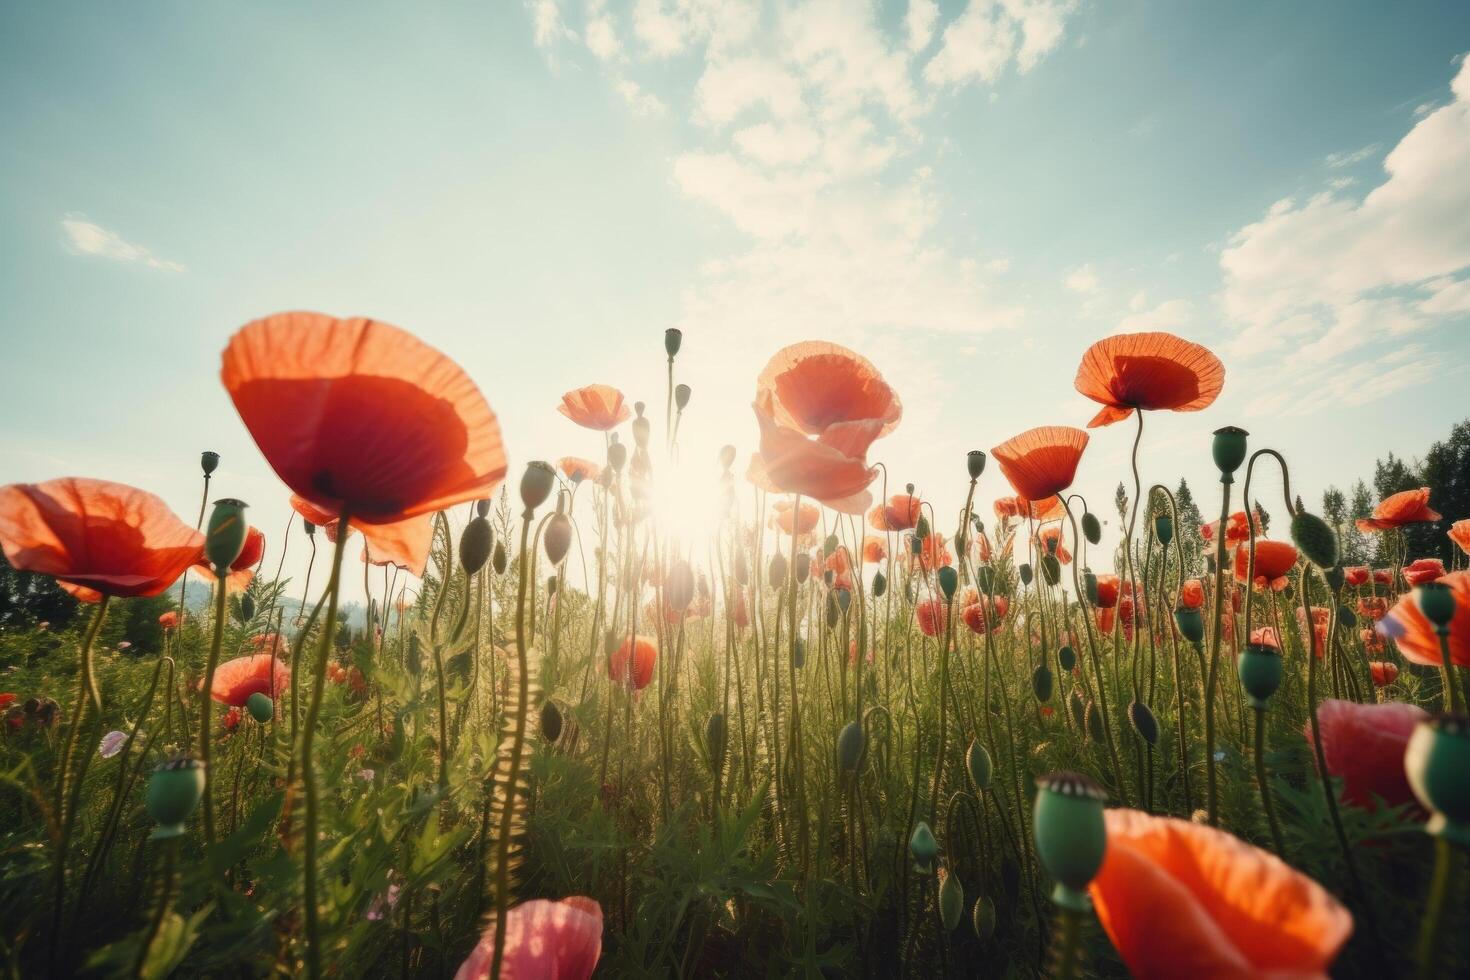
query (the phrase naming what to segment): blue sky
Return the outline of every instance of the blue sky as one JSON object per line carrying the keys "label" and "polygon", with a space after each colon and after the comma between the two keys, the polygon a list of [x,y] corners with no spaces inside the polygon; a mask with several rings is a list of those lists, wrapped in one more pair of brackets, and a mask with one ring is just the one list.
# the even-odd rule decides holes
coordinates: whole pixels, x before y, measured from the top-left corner
{"label": "blue sky", "polygon": [[[398,4],[9,4],[0,9],[0,322],[5,341],[0,483],[81,473],[155,489],[192,519],[200,449],[225,457],[217,487],[248,500],[271,538],[286,521],[285,492],[261,460],[218,384],[218,355],[231,331],[254,317],[290,307],[375,316],[408,328],[461,361],[499,414],[513,461],[599,452],[600,442],[553,412],[562,390],[600,380],[656,404],[663,398],[662,329],[685,329],[680,375],[696,392],[682,438],[686,462],[711,458],[721,442],[753,447],[753,378],[773,350],[800,339],[835,339],[872,357],[905,399],[905,423],[872,451],[952,513],[963,495],[963,456],[1038,423],[1084,424],[1093,412],[1070,384],[1083,348],[1116,330],[1168,329],[1214,348],[1228,365],[1224,395],[1207,413],[1150,417],[1144,479],[1209,481],[1208,431],[1231,422],[1286,453],[1305,499],[1362,475],[1389,449],[1413,457],[1467,413],[1470,310],[1470,8],[1462,3],[1245,3],[1012,0],[769,3],[686,0],[537,0],[435,8]],[[1096,431],[1078,483],[1103,499],[1125,472],[1130,426]],[[984,498],[1003,491],[993,469]]]}

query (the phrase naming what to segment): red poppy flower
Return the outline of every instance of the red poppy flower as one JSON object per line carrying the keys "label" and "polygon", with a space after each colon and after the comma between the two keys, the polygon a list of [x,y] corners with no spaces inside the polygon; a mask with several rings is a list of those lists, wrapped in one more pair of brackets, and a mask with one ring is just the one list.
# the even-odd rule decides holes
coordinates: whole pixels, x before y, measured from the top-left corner
{"label": "red poppy flower", "polygon": [[[1367,809],[1374,809],[1373,796],[1380,796],[1392,807],[1414,800],[1404,768],[1404,754],[1414,727],[1429,714],[1417,706],[1399,702],[1365,704],[1326,698],[1318,708],[1318,721],[1328,773],[1343,780],[1343,800]],[[1309,722],[1303,733],[1310,744],[1311,732]]]}
{"label": "red poppy flower", "polygon": [[939,598],[930,598],[916,604],[915,609],[916,619],[921,630],[926,636],[935,637],[948,627],[949,605]]}
{"label": "red poppy flower", "polygon": [[1447,533],[1450,540],[1456,544],[1464,554],[1470,555],[1470,517],[1453,523]]}
{"label": "red poppy flower", "polygon": [[869,525],[878,531],[902,531],[912,529],[921,517],[921,501],[916,497],[906,494],[896,494],[891,496],[888,503],[875,506],[868,516]]}
{"label": "red poppy flower", "polygon": [[283,639],[279,633],[270,633],[260,634],[250,637],[249,642],[253,651],[258,654],[265,653],[280,653],[284,647]]}
{"label": "red poppy flower", "polygon": [[[1405,658],[1415,663],[1428,666],[1443,666],[1443,660],[1437,632],[1420,610],[1416,596],[1411,592],[1403,596],[1378,626],[1381,631],[1394,640]],[[1448,639],[1452,664],[1470,669],[1470,570],[1446,574],[1440,581],[1452,591],[1456,604],[1455,612],[1450,622]]]}
{"label": "red poppy flower", "polygon": [[1365,596],[1358,599],[1356,611],[1359,616],[1377,621],[1383,620],[1388,611],[1387,600],[1381,596]]}
{"label": "red poppy flower", "polygon": [[1248,640],[1249,644],[1262,646],[1279,651],[1281,647],[1280,641],[1274,626],[1262,626],[1252,630]]}
{"label": "red poppy flower", "polygon": [[256,443],[285,484],[320,511],[336,516],[347,510],[356,526],[393,524],[463,502],[490,497],[506,472],[506,460],[497,419],[472,381],[453,361],[396,327],[364,318],[340,320],[318,313],[284,313],[250,323],[234,335],[223,353],[221,378]]}
{"label": "red poppy flower", "polygon": [[1119,597],[1120,581],[1118,575],[1104,574],[1097,576],[1097,598],[1094,605],[1101,608],[1111,608],[1116,606]]}
{"label": "red poppy flower", "polygon": [[[848,663],[851,668],[857,665],[857,641],[850,641],[848,655]],[[875,655],[874,649],[870,647],[866,652],[865,662],[870,665],[874,663]]]}
{"label": "red poppy flower", "polygon": [[609,385],[595,384],[566,392],[557,410],[563,415],[582,427],[600,431],[608,431],[631,418],[631,411],[624,403],[624,396],[621,391]]}
{"label": "red poppy flower", "polygon": [[844,513],[861,514],[867,509],[872,495],[866,490],[878,473],[865,462],[867,449],[881,428],[876,420],[834,424],[815,441],[788,427],[779,425],[757,405],[755,409],[761,432],[760,451],[752,456],[747,478],[755,485],[770,492],[802,494]]}
{"label": "red poppy flower", "polygon": [[1366,584],[1370,576],[1370,570],[1367,565],[1348,567],[1344,569],[1344,583],[1349,586],[1356,587]]}
{"label": "red poppy flower", "polygon": [[[1255,584],[1262,587],[1268,584],[1278,591],[1287,584],[1286,577],[1295,566],[1298,558],[1297,549],[1290,543],[1257,539],[1254,564]],[[1244,583],[1250,566],[1250,549],[1248,543],[1237,547],[1234,559],[1234,573],[1236,581]]]}
{"label": "red poppy flower", "polygon": [[1018,495],[997,499],[994,504],[997,519],[1003,521],[1009,517],[1028,517],[1037,521],[1048,522],[1060,519],[1065,516],[1065,507],[1060,496],[1055,495],[1039,500],[1031,500]]}
{"label": "red poppy flower", "polygon": [[14,484],[0,488],[0,548],[15,569],[53,576],[67,591],[89,593],[95,602],[103,593],[113,596],[155,596],[169,587],[197,558],[205,537],[179,520],[157,496],[126,485],[82,478],[63,478],[39,484]]}
{"label": "red poppy flower", "polygon": [[748,607],[742,590],[731,593],[729,605],[729,615],[736,626],[741,629],[747,628],[750,622]]}
{"label": "red poppy flower", "polygon": [[[394,565],[420,578],[424,574],[433,537],[432,515],[424,514],[389,524],[370,524],[353,517],[349,519],[349,528],[359,529],[363,534],[365,545],[365,560],[377,565]],[[293,494],[290,502],[293,509],[305,519],[323,528],[329,541],[335,543],[338,535],[338,519],[330,513],[321,510],[300,496]]]}
{"label": "red poppy flower", "polygon": [[158,616],[158,622],[161,627],[166,630],[170,630],[176,628],[179,623],[179,613],[174,610],[168,610]]}
{"label": "red poppy flower", "polygon": [[1058,525],[1049,525],[1038,532],[1039,547],[1043,554],[1051,554],[1056,556],[1060,564],[1069,564],[1072,556],[1062,544],[1062,528]]}
{"label": "red poppy flower", "polygon": [[1007,519],[1017,517],[1021,511],[1022,502],[1026,499],[1016,496],[1006,496],[995,500],[993,506],[994,512],[997,520],[1004,523]]}
{"label": "red poppy flower", "polygon": [[609,676],[614,682],[628,683],[633,690],[641,690],[649,684],[652,678],[657,654],[657,647],[653,638],[642,636],[625,638],[619,648],[614,652],[609,661]]}
{"label": "red poppy flower", "polygon": [[1370,654],[1381,655],[1386,651],[1386,644],[1382,635],[1372,628],[1367,628],[1360,631],[1360,639],[1366,652]]}
{"label": "red poppy flower", "polygon": [[1398,677],[1399,669],[1395,663],[1375,660],[1369,662],[1370,671],[1374,685],[1379,688],[1384,688],[1392,684]]}
{"label": "red poppy flower", "polygon": [[902,402],[869,361],[849,349],[827,342],[810,341],[788,346],[774,354],[757,380],[757,403],[779,425],[819,437],[835,425],[857,422],[878,422],[878,428],[868,442],[892,431],[902,418]]}
{"label": "red poppy flower", "polygon": [[1441,515],[1429,507],[1430,488],[1424,487],[1394,494],[1380,502],[1374,509],[1370,518],[1356,520],[1357,528],[1366,532],[1386,530],[1416,523],[1434,522],[1441,519]]}
{"label": "red poppy flower", "polygon": [[243,713],[239,706],[232,707],[221,716],[221,727],[228,732],[234,732],[238,727],[243,718]]}
{"label": "red poppy flower", "polygon": [[[1245,511],[1237,511],[1228,517],[1225,539],[1227,550],[1249,541],[1251,531]],[[1214,542],[1219,523],[1219,520],[1200,526],[1200,537],[1206,542]],[[1260,537],[1263,533],[1259,509],[1253,509],[1256,536]]]}
{"label": "red poppy flower", "polygon": [[1402,573],[1404,579],[1411,587],[1435,581],[1444,576],[1446,572],[1445,566],[1440,559],[1432,558],[1421,558],[1413,561],[1410,565],[1403,568]]}
{"label": "red poppy flower", "polygon": [[887,556],[886,547],[883,539],[873,535],[869,535],[864,538],[863,553],[864,561],[870,563],[879,563]]}
{"label": "red poppy flower", "polygon": [[982,635],[990,630],[998,627],[1005,618],[1009,608],[1009,598],[1003,595],[996,595],[992,603],[987,597],[978,597],[964,606],[961,613],[962,620],[971,631]]}
{"label": "red poppy flower", "polygon": [[1392,586],[1394,576],[1388,569],[1377,569],[1372,572],[1372,577],[1375,585]]}
{"label": "red poppy flower", "polygon": [[821,513],[817,506],[805,503],[801,504],[799,514],[793,522],[793,501],[779,498],[773,505],[774,512],[769,525],[787,534],[793,534],[793,523],[797,533],[805,535],[811,532],[817,526]]}
{"label": "red poppy flower", "polygon": [[1179,601],[1184,607],[1197,609],[1202,607],[1204,600],[1204,592],[1203,585],[1200,579],[1195,578],[1186,580],[1180,588]]}
{"label": "red poppy flower", "polygon": [[0,693],[0,709],[7,708],[19,699],[17,694],[9,692]]}
{"label": "red poppy flower", "polygon": [[1089,423],[1089,428],[1108,425],[1128,418],[1135,409],[1145,410],[1200,411],[1214,402],[1223,386],[1225,372],[1222,362],[1208,349],[1163,331],[1116,335],[1097,342],[1084,353],[1075,381],[1076,391],[1105,406]]}
{"label": "red poppy flower", "polygon": [[953,565],[953,557],[942,535],[932,532],[922,540],[918,553],[911,552],[911,567],[917,570],[932,571],[942,567],[947,567]]}
{"label": "red poppy flower", "polygon": [[[230,566],[230,571],[226,578],[227,591],[241,591],[247,588],[253,579],[255,566],[262,560],[265,548],[265,539],[263,533],[251,525],[248,530],[245,542],[239,555]],[[191,570],[206,582],[215,582],[215,576],[208,559],[201,555]]]}
{"label": "red poppy flower", "polygon": [[1327,977],[1327,968],[1352,930],[1352,917],[1327,891],[1274,856],[1207,825],[1125,809],[1106,810],[1107,844],[1102,868],[1088,888],[1099,919],[1133,977],[1143,980],[1184,977],[1236,980],[1258,977]]}
{"label": "red poppy flower", "polygon": [[[269,653],[243,656],[218,664],[211,689],[211,696],[215,701],[236,706],[244,706],[251,694],[262,693],[275,700],[290,684],[290,669],[276,657]],[[204,687],[201,680],[199,687]]]}
{"label": "red poppy flower", "polygon": [[993,448],[992,453],[1010,484],[1020,496],[1032,501],[1050,498],[1067,489],[1072,483],[1081,455],[1090,438],[1084,430],[1059,426],[1047,426],[1028,430]]}
{"label": "red poppy flower", "polygon": [[[522,902],[508,911],[500,975],[507,980],[522,978],[542,978],[546,980],[588,980],[595,970],[600,957],[603,926],[602,912],[599,904],[591,898],[577,896],[558,901],[539,899]],[[491,915],[489,924],[478,943],[456,972],[454,980],[488,980],[492,972],[497,926],[496,918]]]}

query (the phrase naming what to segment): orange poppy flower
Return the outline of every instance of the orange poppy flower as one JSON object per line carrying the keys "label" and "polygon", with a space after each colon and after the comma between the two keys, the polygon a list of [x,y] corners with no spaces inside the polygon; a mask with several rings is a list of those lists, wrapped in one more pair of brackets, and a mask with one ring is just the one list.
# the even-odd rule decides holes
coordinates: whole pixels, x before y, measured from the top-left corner
{"label": "orange poppy flower", "polygon": [[563,415],[582,427],[599,431],[608,431],[631,418],[631,411],[624,403],[624,394],[613,386],[594,384],[567,392],[562,397],[558,410]]}
{"label": "orange poppy flower", "polygon": [[1248,640],[1249,644],[1262,646],[1279,651],[1281,647],[1278,635],[1274,627],[1270,626],[1263,626],[1252,630]]}
{"label": "orange poppy flower", "polygon": [[1007,520],[1018,516],[1025,499],[1017,496],[1007,496],[996,499],[993,505],[993,509],[997,520],[1003,523]]}
{"label": "orange poppy flower", "polygon": [[[1251,532],[1245,511],[1238,511],[1229,516],[1226,527],[1225,543],[1228,549],[1249,541]],[[1219,526],[1219,520],[1200,526],[1200,537],[1206,542],[1213,543]],[[1259,509],[1252,509],[1256,536],[1260,537],[1264,533]]]}
{"label": "orange poppy flower", "polygon": [[[1269,585],[1278,591],[1287,584],[1284,580],[1289,572],[1295,567],[1298,557],[1297,549],[1290,543],[1258,539],[1256,543],[1254,573],[1256,586]],[[1234,573],[1236,581],[1245,583],[1250,563],[1250,544],[1238,545],[1234,558]]]}
{"label": "orange poppy flower", "polygon": [[1004,521],[1008,517],[1029,517],[1034,520],[1045,522],[1059,520],[1065,516],[1065,508],[1060,496],[1055,495],[1039,500],[1030,500],[1021,496],[1004,497],[995,501],[993,506],[998,520]]}
{"label": "orange poppy flower", "polygon": [[1367,628],[1360,631],[1360,638],[1366,653],[1380,655],[1386,651],[1386,644],[1382,635],[1372,628]]}
{"label": "orange poppy flower", "polygon": [[596,464],[583,458],[572,456],[567,456],[560,459],[557,466],[567,478],[575,483],[589,480],[594,482],[600,478],[603,469]]}
{"label": "orange poppy flower", "polygon": [[1043,554],[1051,554],[1056,556],[1060,564],[1069,564],[1072,556],[1062,543],[1062,528],[1058,525],[1051,525],[1040,529],[1038,536],[1039,547]]}
{"label": "orange poppy flower", "polygon": [[[1405,658],[1415,663],[1427,666],[1443,666],[1443,659],[1436,630],[1420,610],[1415,594],[1405,594],[1377,627],[1394,641]],[[1456,603],[1455,612],[1450,622],[1448,638],[1452,664],[1470,669],[1470,570],[1446,574],[1439,582],[1451,589]]]}
{"label": "orange poppy flower", "polygon": [[883,561],[886,556],[886,546],[882,538],[872,535],[868,535],[864,537],[863,554],[864,562],[875,563]]}
{"label": "orange poppy flower", "polygon": [[961,619],[971,631],[982,635],[988,631],[997,628],[1005,618],[1009,608],[1009,598],[1003,595],[997,595],[992,602],[985,597],[977,597],[962,608]]}
{"label": "orange poppy flower", "polygon": [[1367,583],[1370,576],[1370,570],[1367,565],[1348,567],[1344,569],[1344,583],[1349,586],[1356,587]]}
{"label": "orange poppy flower", "polygon": [[1388,569],[1375,569],[1372,573],[1373,580],[1376,585],[1389,586],[1393,586],[1393,575]]}
{"label": "orange poppy flower", "polygon": [[166,630],[170,630],[176,628],[179,623],[179,613],[175,610],[168,610],[158,616],[158,622],[161,627]]}
{"label": "orange poppy flower", "polygon": [[1424,487],[1394,494],[1380,502],[1374,509],[1370,518],[1356,520],[1357,529],[1367,532],[1386,530],[1400,527],[1410,524],[1440,521],[1441,515],[1429,507],[1430,488]]}
{"label": "orange poppy flower", "polygon": [[364,318],[338,320],[321,313],[283,313],[250,323],[233,335],[222,356],[221,378],[247,428],[276,473],[299,496],[334,517],[347,510],[357,526],[393,524],[463,502],[489,497],[506,473],[507,464],[497,419],[473,382],[454,362],[397,327]]}
{"label": "orange poppy flower", "polygon": [[626,683],[634,690],[643,690],[651,681],[657,655],[657,645],[651,637],[637,636],[630,638],[625,638],[620,646],[611,656],[609,662],[609,676],[615,682]]}
{"label": "orange poppy flower", "polygon": [[1365,596],[1358,599],[1356,611],[1359,616],[1375,621],[1381,621],[1387,614],[1389,610],[1387,599],[1381,596]]}
{"label": "orange poppy flower", "polygon": [[[249,587],[254,575],[254,568],[262,559],[265,549],[265,539],[263,533],[252,526],[248,528],[246,540],[239,555],[231,564],[229,573],[226,577],[226,591],[240,591]],[[191,570],[206,582],[214,582],[216,578],[208,560],[202,554]]]}
{"label": "orange poppy flower", "polygon": [[1377,688],[1384,688],[1390,685],[1396,680],[1400,670],[1393,662],[1377,661],[1370,661],[1369,665],[1373,683]]}
{"label": "orange poppy flower", "polygon": [[1134,410],[1200,411],[1213,403],[1223,387],[1225,368],[1218,358],[1204,347],[1163,331],[1114,335],[1092,345],[1084,354],[1074,383],[1077,391],[1105,407],[1088,423],[1089,428],[1109,425],[1129,417]]}
{"label": "orange poppy flower", "polygon": [[[364,534],[364,560],[376,565],[394,565],[418,577],[423,577],[433,537],[432,515],[424,514],[391,524],[370,524],[361,522],[355,517],[349,518],[349,529],[356,528]],[[305,519],[323,528],[329,541],[335,543],[339,532],[339,521],[337,517],[320,509],[300,496],[293,494],[290,502],[293,509]]]}
{"label": "orange poppy flower", "polygon": [[[1329,698],[1320,703],[1317,713],[1327,771],[1343,780],[1342,798],[1350,803],[1372,811],[1375,796],[1381,797],[1391,806],[1412,802],[1414,798],[1405,773],[1404,756],[1409,739],[1416,725],[1430,716],[1419,706],[1392,701],[1375,704],[1362,704]],[[1303,727],[1304,737],[1311,743],[1310,723]]]}
{"label": "orange poppy flower", "polygon": [[920,519],[922,504],[918,498],[907,494],[894,494],[886,505],[881,503],[874,507],[868,516],[869,525],[876,530],[894,532],[912,529]]}
{"label": "orange poppy flower", "polygon": [[1184,820],[1151,816],[1131,808],[1106,810],[1107,846],[1101,869],[1088,888],[1099,919],[1132,975],[1140,980],[1189,976],[1236,980],[1265,976],[1326,979],[1329,964],[1352,931],[1352,916],[1327,891],[1274,856],[1220,830]]}
{"label": "orange poppy flower", "polygon": [[1446,572],[1444,564],[1440,559],[1432,558],[1421,558],[1413,561],[1410,565],[1403,568],[1402,573],[1404,579],[1411,587],[1435,581],[1444,576]]}
{"label": "orange poppy flower", "polygon": [[1043,500],[1059,494],[1071,485],[1082,453],[1090,438],[1084,430],[1060,426],[1047,426],[1028,430],[992,449],[992,454],[1009,482],[1019,495],[1031,501]]}
{"label": "orange poppy flower", "polygon": [[835,425],[860,421],[879,423],[869,442],[892,431],[902,418],[902,402],[869,361],[849,349],[828,342],[808,341],[783,348],[772,357],[757,380],[757,404],[779,425],[818,437]]}
{"label": "orange poppy flower", "polygon": [[862,514],[872,500],[868,488],[878,471],[866,463],[866,451],[882,426],[877,420],[839,423],[829,427],[818,440],[809,439],[796,429],[780,425],[757,404],[755,410],[761,432],[759,452],[753,455],[747,477],[755,485],[770,492],[795,493],[817,500],[843,513]]}
{"label": "orange poppy flower", "polygon": [[1453,523],[1447,533],[1449,538],[1458,546],[1463,553],[1470,555],[1470,517]]}
{"label": "orange poppy flower", "polygon": [[1195,578],[1186,580],[1180,588],[1179,600],[1181,605],[1187,608],[1201,608],[1204,601],[1204,594],[1203,585],[1200,579]]}
{"label": "orange poppy flower", "polygon": [[932,571],[942,567],[947,567],[953,565],[953,557],[942,536],[931,532],[922,542],[917,555],[910,550],[911,566],[917,570]]}
{"label": "orange poppy flower", "polygon": [[798,516],[793,514],[793,500],[779,499],[773,505],[774,512],[769,523],[771,527],[776,528],[786,534],[793,534],[793,523],[797,533],[804,535],[810,533],[817,526],[821,511],[813,504],[801,503]]}
{"label": "orange poppy flower", "polygon": [[930,598],[916,604],[915,611],[916,619],[921,630],[926,636],[936,637],[948,627],[949,613],[949,605],[939,598]]}
{"label": "orange poppy flower", "polygon": [[[501,976],[505,978],[546,978],[550,980],[588,980],[594,972],[600,957],[603,931],[603,914],[600,906],[593,898],[574,896],[558,901],[539,899],[525,901],[511,908],[507,915]],[[478,943],[456,972],[453,980],[489,980],[492,974],[498,924],[495,915],[491,917]]]}
{"label": "orange poppy flower", "polygon": [[19,570],[48,575],[73,594],[91,594],[87,601],[98,601],[102,594],[128,597],[157,595],[169,587],[197,559],[205,537],[178,519],[161,499],[147,492],[121,484],[82,478],[63,478],[39,484],[14,484],[0,488],[0,546],[10,564]]}
{"label": "orange poppy flower", "polygon": [[[252,694],[263,693],[274,700],[290,685],[290,669],[271,653],[263,653],[236,658],[217,665],[210,696],[217,702],[243,707]],[[199,687],[204,687],[201,679]]]}

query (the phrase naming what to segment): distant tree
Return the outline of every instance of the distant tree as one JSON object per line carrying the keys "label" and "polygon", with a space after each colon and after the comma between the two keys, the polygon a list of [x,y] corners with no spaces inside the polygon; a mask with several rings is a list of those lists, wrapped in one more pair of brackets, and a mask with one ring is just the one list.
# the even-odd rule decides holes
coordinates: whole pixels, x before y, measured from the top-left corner
{"label": "distant tree", "polygon": [[1174,494],[1178,513],[1178,526],[1175,531],[1180,537],[1185,556],[1186,574],[1193,575],[1199,574],[1201,569],[1201,552],[1202,544],[1198,529],[1205,523],[1202,515],[1185,480],[1181,479],[1180,483]]}
{"label": "distant tree", "polygon": [[15,570],[0,553],[0,626],[32,626],[40,622],[48,622],[54,627],[66,626],[75,617],[79,605],[78,601],[61,589],[52,577]]}
{"label": "distant tree", "polygon": [[[1421,466],[1421,484],[1431,487],[1431,506],[1443,516],[1439,523],[1422,527],[1425,537],[1422,551],[1414,551],[1414,555],[1437,556],[1448,563],[1452,557],[1454,546],[1447,537],[1448,529],[1455,521],[1470,518],[1470,418],[1454,426],[1447,441],[1433,443]],[[1411,546],[1416,541],[1410,537]]]}
{"label": "distant tree", "polygon": [[1342,542],[1343,564],[1363,564],[1369,562],[1372,557],[1373,546],[1367,535],[1356,527],[1355,520],[1370,516],[1374,503],[1371,492],[1363,479],[1359,479],[1354,486],[1348,507]]}
{"label": "distant tree", "polygon": [[[172,589],[158,596],[125,600],[116,612],[123,623],[122,637],[132,644],[130,652],[142,654],[160,653],[164,644],[164,631],[158,621],[159,616],[174,607]],[[116,614],[110,609],[110,615]]]}

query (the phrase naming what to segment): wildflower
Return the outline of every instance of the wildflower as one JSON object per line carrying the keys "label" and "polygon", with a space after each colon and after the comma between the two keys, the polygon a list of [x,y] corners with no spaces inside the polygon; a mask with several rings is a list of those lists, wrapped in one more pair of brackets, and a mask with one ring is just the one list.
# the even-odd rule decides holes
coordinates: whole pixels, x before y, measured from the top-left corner
{"label": "wildflower", "polygon": [[986,597],[976,597],[962,607],[961,617],[966,626],[977,634],[983,634],[998,627],[1005,618],[1009,609],[1009,598],[1003,595],[996,595],[992,600]]}
{"label": "wildflower", "polygon": [[[1404,754],[1414,727],[1429,715],[1419,706],[1393,701],[1376,704],[1365,704],[1326,698],[1318,708],[1318,722],[1328,774],[1343,779],[1343,799],[1368,810],[1374,809],[1373,796],[1382,797],[1391,807],[1414,800],[1404,769]],[[1309,723],[1304,729],[1304,735],[1311,743],[1311,731]]]}
{"label": "wildflower", "polygon": [[574,483],[579,483],[587,480],[596,481],[602,476],[602,468],[590,461],[579,457],[569,456],[561,458],[558,462],[558,467],[565,476]]}
{"label": "wildflower", "polygon": [[[1404,657],[1414,663],[1429,666],[1442,666],[1444,661],[1436,629],[1424,615],[1414,594],[1410,593],[1400,598],[1392,610],[1382,617],[1378,627],[1382,633],[1393,640]],[[1470,667],[1470,570],[1448,573],[1438,581],[1452,592],[1456,606],[1449,627],[1448,641],[1452,664],[1461,667]]]}
{"label": "wildflower", "polygon": [[99,744],[99,755],[106,760],[118,755],[128,738],[128,734],[121,731],[115,730],[109,732],[102,737]]}
{"label": "wildflower", "polygon": [[880,563],[886,556],[886,547],[883,539],[873,535],[868,535],[864,537],[863,552],[863,558],[866,563]]}
{"label": "wildflower", "polygon": [[[587,980],[593,973],[600,957],[603,926],[602,910],[596,901],[580,895],[559,901],[537,899],[521,903],[508,910],[501,976],[507,978],[543,978],[547,980]],[[478,943],[456,972],[454,980],[489,980],[493,964],[497,925],[494,916]]]}
{"label": "wildflower", "polygon": [[161,627],[166,630],[176,629],[180,621],[178,612],[174,610],[168,610],[158,616],[158,622]]}
{"label": "wildflower", "polygon": [[1370,518],[1356,520],[1357,529],[1367,532],[1386,530],[1402,527],[1409,524],[1439,521],[1442,516],[1429,507],[1430,488],[1424,487],[1394,494],[1380,502],[1374,509]]}
{"label": "wildflower", "polygon": [[[265,537],[261,531],[252,526],[248,528],[244,545],[239,554],[231,564],[229,573],[226,577],[226,586],[228,591],[241,591],[248,587],[254,576],[254,566],[260,562],[264,554],[265,546]],[[191,570],[206,582],[216,581],[213,569],[207,557],[202,554]]]}
{"label": "wildflower", "polygon": [[920,542],[918,551],[911,553],[912,568],[932,571],[942,567],[953,566],[953,556],[946,544],[943,536],[937,533],[930,533]]}
{"label": "wildflower", "polygon": [[642,636],[626,638],[609,659],[609,676],[614,682],[626,683],[634,690],[643,690],[651,681],[657,655],[657,647],[653,638]]}
{"label": "wildflower", "polygon": [[909,494],[894,494],[886,504],[880,503],[868,513],[868,524],[877,531],[902,531],[912,529],[917,523],[921,515],[921,500]]}
{"label": "wildflower", "polygon": [[1451,526],[1447,534],[1451,541],[1455,543],[1463,553],[1470,556],[1470,518],[1455,521]]}
{"label": "wildflower", "polygon": [[631,411],[624,403],[624,394],[610,385],[594,384],[570,391],[563,395],[558,411],[578,425],[592,430],[608,431],[631,418]]}
{"label": "wildflower", "polygon": [[263,693],[274,700],[290,683],[290,671],[280,660],[270,653],[243,656],[219,664],[213,679],[211,695],[215,701],[235,706],[243,706],[253,693]]}
{"label": "wildflower", "polygon": [[1395,663],[1375,660],[1369,662],[1370,671],[1375,687],[1384,688],[1394,683],[1399,673],[1399,669]]}
{"label": "wildflower", "polygon": [[[1287,575],[1294,567],[1298,559],[1297,549],[1289,543],[1266,540],[1256,540],[1254,570],[1255,584],[1258,588],[1268,586],[1278,592],[1288,584]],[[1242,544],[1237,548],[1234,558],[1234,576],[1237,582],[1244,583],[1250,566],[1250,549],[1248,544]]]}
{"label": "wildflower", "polygon": [[1370,570],[1368,566],[1363,565],[1361,566],[1352,566],[1344,569],[1344,581],[1345,585],[1355,587],[1361,586],[1367,583],[1370,577]]}
{"label": "wildflower", "polygon": [[[364,540],[363,560],[379,565],[394,565],[418,577],[423,577],[433,536],[432,515],[424,514],[387,524],[370,524],[349,517],[349,533],[355,528],[362,531]],[[293,494],[290,500],[291,507],[306,520],[323,528],[329,542],[335,543],[340,532],[338,519],[334,513],[319,508],[299,495]]]}
{"label": "wildflower", "polygon": [[1224,384],[1224,366],[1210,350],[1163,331],[1116,335],[1093,344],[1084,354],[1074,383],[1077,391],[1104,406],[1088,424],[1089,428],[1109,425],[1127,418],[1136,410],[1199,411],[1213,403]]}
{"label": "wildflower", "polygon": [[1187,608],[1197,609],[1203,607],[1204,597],[1203,585],[1200,579],[1194,578],[1185,581],[1180,587],[1179,600],[1180,604]]}
{"label": "wildflower", "polygon": [[788,535],[794,533],[802,535],[810,533],[817,525],[820,515],[820,509],[812,504],[801,503],[798,514],[794,513],[794,502],[787,499],[778,499],[773,506],[774,512],[770,521],[770,527],[777,528]]}
{"label": "wildflower", "polygon": [[1007,479],[1018,494],[1030,500],[1042,500],[1059,494],[1071,485],[1082,453],[1090,439],[1085,431],[1069,427],[1048,426],[1028,430],[993,448],[992,453]]}
{"label": "wildflower", "polygon": [[1388,612],[1387,600],[1380,596],[1365,596],[1358,599],[1355,612],[1361,617],[1380,622]]}
{"label": "wildflower", "polygon": [[921,601],[915,605],[915,616],[921,631],[928,637],[937,637],[941,631],[947,629],[949,620],[949,604],[938,598],[932,598]]}
{"label": "wildflower", "polygon": [[1419,558],[1402,569],[1402,575],[1406,583],[1412,587],[1437,580],[1446,574],[1445,566],[1440,559],[1432,558]]}

